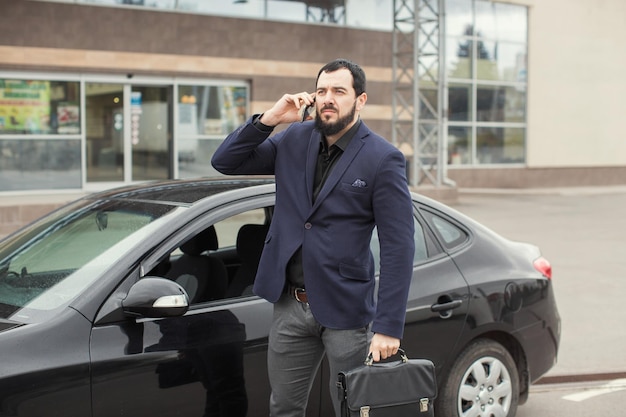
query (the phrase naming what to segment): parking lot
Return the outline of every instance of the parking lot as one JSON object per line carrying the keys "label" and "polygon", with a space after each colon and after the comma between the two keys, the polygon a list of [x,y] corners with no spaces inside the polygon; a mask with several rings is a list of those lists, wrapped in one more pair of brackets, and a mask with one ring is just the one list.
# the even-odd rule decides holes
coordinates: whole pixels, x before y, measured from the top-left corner
{"label": "parking lot", "polygon": [[599,374],[607,374],[607,379],[623,376],[626,371],[626,356],[623,352],[626,345],[626,306],[624,302],[626,294],[626,254],[624,208],[626,204],[626,187],[588,188],[513,191],[509,190],[461,192],[458,201],[451,205],[510,239],[531,242],[540,247],[544,255],[552,264],[553,278],[559,310],[562,317],[562,338],[558,364],[547,374],[554,381],[591,379]]}

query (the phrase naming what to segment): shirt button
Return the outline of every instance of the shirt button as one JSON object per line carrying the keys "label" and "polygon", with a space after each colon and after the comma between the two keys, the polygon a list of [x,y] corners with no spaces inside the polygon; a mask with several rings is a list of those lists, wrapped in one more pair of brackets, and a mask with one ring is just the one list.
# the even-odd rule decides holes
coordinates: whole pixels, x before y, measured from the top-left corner
{"label": "shirt button", "polygon": [[305,222],[304,228],[308,230],[312,228],[312,224],[308,222],[306,224]]}

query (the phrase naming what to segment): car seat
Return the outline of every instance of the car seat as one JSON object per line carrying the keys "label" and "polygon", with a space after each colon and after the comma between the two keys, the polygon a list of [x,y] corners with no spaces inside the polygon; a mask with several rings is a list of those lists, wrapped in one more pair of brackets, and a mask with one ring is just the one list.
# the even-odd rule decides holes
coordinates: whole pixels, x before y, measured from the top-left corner
{"label": "car seat", "polygon": [[214,227],[210,226],[180,246],[183,255],[171,262],[171,267],[165,276],[175,281],[185,289],[189,297],[190,304],[224,298],[228,284],[228,277],[226,268],[223,262],[215,256],[206,252],[218,249],[218,238]]}
{"label": "car seat", "polygon": [[269,227],[267,224],[244,224],[239,230],[237,235],[236,244],[237,252],[241,263],[235,273],[226,293],[226,297],[234,297],[252,294],[252,286],[255,278],[266,237]]}

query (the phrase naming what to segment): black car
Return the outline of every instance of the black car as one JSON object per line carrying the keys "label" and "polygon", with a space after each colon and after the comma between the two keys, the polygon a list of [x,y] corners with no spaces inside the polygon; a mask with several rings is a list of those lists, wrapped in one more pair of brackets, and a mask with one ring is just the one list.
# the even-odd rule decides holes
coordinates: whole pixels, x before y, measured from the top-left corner
{"label": "black car", "polygon": [[[194,180],[176,180],[125,187],[88,196],[59,209],[0,241],[0,416],[230,416],[267,416],[269,392],[266,364],[268,332],[272,318],[272,305],[252,293],[252,283],[273,211],[276,190],[271,178],[225,178]],[[560,322],[552,286],[550,265],[533,245],[509,241],[450,208],[413,193],[415,224],[414,275],[408,302],[403,348],[410,358],[427,358],[435,362],[439,387],[435,409],[437,416],[514,416],[518,405],[526,401],[530,384],[555,365],[560,337]],[[327,367],[323,366],[315,380],[307,416],[332,416]],[[375,256],[378,250],[375,232],[371,246]]]}

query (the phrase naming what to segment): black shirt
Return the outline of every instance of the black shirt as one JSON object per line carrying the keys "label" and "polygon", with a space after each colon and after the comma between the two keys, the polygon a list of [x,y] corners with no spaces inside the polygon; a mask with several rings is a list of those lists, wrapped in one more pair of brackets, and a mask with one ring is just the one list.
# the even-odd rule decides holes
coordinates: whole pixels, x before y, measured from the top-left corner
{"label": "black shirt", "polygon": [[[361,124],[360,118],[342,137],[329,147],[325,137],[321,136],[320,147],[317,159],[313,188],[313,201],[315,201],[330,173],[342,155]],[[300,288],[304,288],[304,273],[302,263],[302,246],[294,253],[287,266],[287,278],[288,284]]]}

